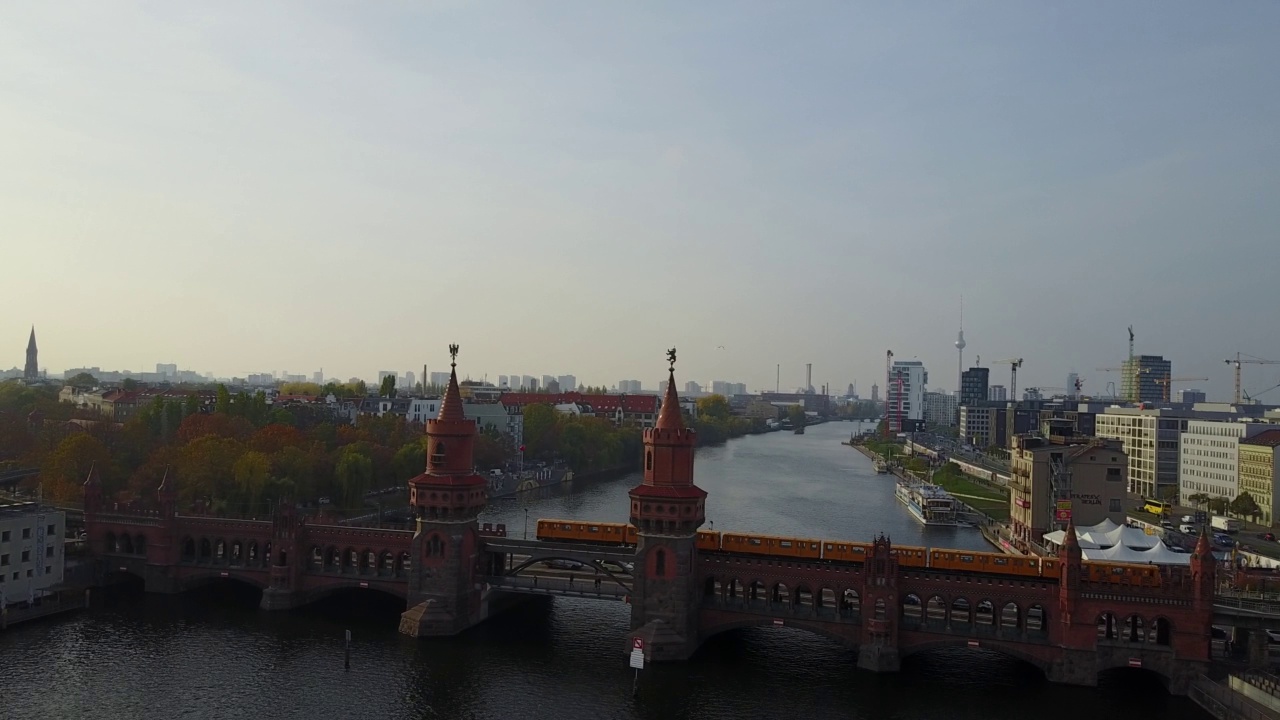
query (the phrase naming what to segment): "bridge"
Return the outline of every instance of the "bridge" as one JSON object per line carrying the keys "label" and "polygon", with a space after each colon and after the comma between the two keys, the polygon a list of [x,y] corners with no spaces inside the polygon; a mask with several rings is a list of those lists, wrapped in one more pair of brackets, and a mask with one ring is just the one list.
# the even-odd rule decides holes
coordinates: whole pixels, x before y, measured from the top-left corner
{"label": "bridge", "polygon": [[566,596],[629,603],[631,639],[641,641],[649,661],[687,660],[709,637],[738,628],[792,626],[830,638],[855,651],[859,667],[878,672],[898,670],[903,657],[941,647],[983,648],[1018,658],[1041,669],[1050,681],[1089,685],[1111,668],[1143,668],[1161,675],[1174,693],[1185,693],[1211,660],[1210,627],[1216,617],[1256,610],[1228,597],[1215,597],[1215,569],[1208,547],[1198,547],[1190,567],[1161,567],[1155,576],[1123,574],[1124,567],[1084,563],[1072,528],[1050,574],[1011,574],[991,568],[959,569],[907,564],[888,538],[876,538],[864,556],[848,559],[786,557],[726,546],[700,549],[696,538],[704,520],[706,493],[693,483],[694,432],[683,425],[677,401],[670,391],[655,426],[644,432],[644,480],[629,492],[635,542],[600,543],[518,539],[476,519],[487,503],[486,480],[471,467],[476,424],[464,418],[454,373],[437,419],[427,422],[427,468],[408,483],[415,529],[397,530],[308,523],[290,502],[281,502],[269,519],[229,519],[179,511],[176,477],[165,475],[152,508],[122,510],[105,506],[96,470],[86,480],[84,508],[88,550],[101,559],[104,573],[140,576],[149,592],[174,593],[226,578],[262,588],[262,609],[293,608],[346,588],[376,591],[406,599],[399,630],[414,637],[456,635],[523,595]]}

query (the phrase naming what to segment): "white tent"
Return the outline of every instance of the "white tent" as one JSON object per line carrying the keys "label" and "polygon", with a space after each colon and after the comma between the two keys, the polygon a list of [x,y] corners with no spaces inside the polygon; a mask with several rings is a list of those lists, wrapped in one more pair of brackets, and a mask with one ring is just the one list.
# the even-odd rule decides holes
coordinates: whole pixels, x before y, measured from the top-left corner
{"label": "white tent", "polygon": [[1128,526],[1117,526],[1106,532],[1089,531],[1083,535],[1091,541],[1101,547],[1117,547],[1121,546],[1133,549],[1148,549],[1162,544],[1160,539],[1153,535],[1147,535],[1144,531]]}
{"label": "white tent", "polygon": [[[1059,530],[1053,532],[1044,534],[1042,539],[1046,542],[1056,547],[1060,547],[1063,543],[1065,538],[1065,531]],[[1078,536],[1077,541],[1082,550],[1098,549],[1100,546],[1092,541]]]}
{"label": "white tent", "polygon": [[1171,565],[1189,565],[1191,555],[1182,553],[1175,553],[1160,543],[1151,548],[1140,550],[1118,545],[1103,549],[1083,550],[1082,555],[1084,560],[1144,564]]}

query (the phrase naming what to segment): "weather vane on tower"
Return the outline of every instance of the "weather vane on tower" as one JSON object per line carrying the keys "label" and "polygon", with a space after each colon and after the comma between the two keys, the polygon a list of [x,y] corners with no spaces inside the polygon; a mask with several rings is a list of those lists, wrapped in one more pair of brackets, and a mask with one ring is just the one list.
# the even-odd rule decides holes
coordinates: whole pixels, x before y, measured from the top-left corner
{"label": "weather vane on tower", "polygon": [[456,358],[458,354],[459,350],[459,344],[449,344],[449,350],[451,357],[451,367],[456,367]]}
{"label": "weather vane on tower", "polygon": [[667,357],[669,364],[669,371],[674,372],[674,365],[676,361],[676,348],[673,347],[667,351]]}

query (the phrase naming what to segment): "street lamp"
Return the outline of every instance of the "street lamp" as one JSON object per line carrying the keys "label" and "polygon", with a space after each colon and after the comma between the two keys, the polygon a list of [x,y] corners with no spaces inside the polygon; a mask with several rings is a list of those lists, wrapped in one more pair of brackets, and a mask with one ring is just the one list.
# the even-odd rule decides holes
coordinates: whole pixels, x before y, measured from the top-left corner
{"label": "street lamp", "polygon": [[523,536],[525,540],[527,540],[528,520],[528,516],[529,510],[526,506],[524,509],[524,531]]}

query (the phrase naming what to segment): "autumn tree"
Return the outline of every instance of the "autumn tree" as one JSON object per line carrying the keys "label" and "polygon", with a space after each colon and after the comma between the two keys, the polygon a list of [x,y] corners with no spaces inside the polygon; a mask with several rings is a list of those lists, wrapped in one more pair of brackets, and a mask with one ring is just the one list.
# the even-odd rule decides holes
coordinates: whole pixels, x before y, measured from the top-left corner
{"label": "autumn tree", "polygon": [[552,406],[541,403],[535,403],[526,406],[523,411],[523,435],[526,447],[526,456],[533,458],[548,458],[553,455],[558,443],[558,430],[559,414]]}
{"label": "autumn tree", "polygon": [[286,395],[319,396],[325,394],[325,388],[315,383],[307,382],[287,382],[280,385],[279,392]]}
{"label": "autumn tree", "polygon": [[388,375],[383,377],[380,385],[379,394],[381,397],[396,398],[396,377],[392,375]]}
{"label": "autumn tree", "polygon": [[229,392],[224,384],[218,384],[216,391],[216,396],[214,412],[221,415],[229,414],[231,410],[231,397]]}
{"label": "autumn tree", "polygon": [[240,510],[249,513],[261,512],[265,509],[260,504],[269,479],[271,468],[271,461],[265,453],[251,450],[244,453],[235,461],[232,471],[235,483],[237,505]]}
{"label": "autumn tree", "polygon": [[696,403],[699,417],[715,420],[726,420],[730,415],[730,406],[727,400],[723,395],[717,394],[713,394],[698,399]]}
{"label": "autumn tree", "polygon": [[397,479],[403,481],[421,474],[425,469],[425,446],[422,440],[404,444],[396,452],[392,462],[394,472]]}
{"label": "autumn tree", "polygon": [[347,446],[340,454],[335,467],[335,478],[338,484],[342,506],[346,508],[357,508],[363,505],[364,497],[373,482],[373,462],[353,447]]}
{"label": "autumn tree", "polygon": [[487,426],[478,434],[474,447],[474,463],[477,468],[484,469],[498,469],[503,467],[517,452],[514,444],[510,436],[500,432],[491,426]]}
{"label": "autumn tree", "polygon": [[46,458],[40,476],[46,498],[57,504],[78,503],[83,499],[83,484],[87,479],[90,469],[96,466],[105,485],[111,477],[103,477],[108,471],[110,460],[109,450],[102,442],[88,434],[77,432],[64,439]]}
{"label": "autumn tree", "polygon": [[99,386],[99,381],[94,376],[86,372],[82,372],[64,381],[64,385],[79,389],[89,389]]}
{"label": "autumn tree", "polygon": [[280,424],[269,424],[255,432],[247,441],[247,446],[252,450],[268,454],[278,453],[287,447],[299,447],[305,445],[307,440],[304,434],[293,426]]}
{"label": "autumn tree", "polygon": [[1254,520],[1263,513],[1257,503],[1248,491],[1239,494],[1229,505],[1230,512],[1241,517],[1248,517]]}

